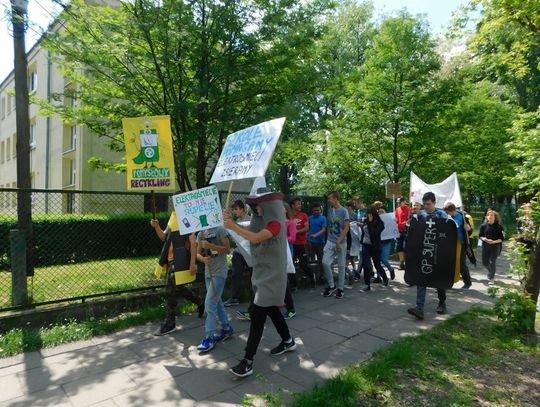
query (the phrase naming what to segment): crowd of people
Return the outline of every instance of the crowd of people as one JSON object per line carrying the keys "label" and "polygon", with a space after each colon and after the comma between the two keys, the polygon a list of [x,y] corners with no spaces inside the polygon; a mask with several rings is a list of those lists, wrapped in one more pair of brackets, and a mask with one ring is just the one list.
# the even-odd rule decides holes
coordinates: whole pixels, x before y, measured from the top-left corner
{"label": "crowd of people", "polygon": [[[344,298],[346,289],[353,289],[355,282],[363,281],[360,293],[371,292],[374,283],[386,288],[395,277],[397,271],[388,260],[394,239],[380,239],[385,226],[380,216],[387,210],[379,200],[366,207],[362,198],[358,197],[342,206],[339,193],[335,191],[327,195],[328,210],[324,215],[322,203],[316,202],[311,205],[311,215],[302,212],[302,200],[298,196],[286,203],[282,194],[262,188],[244,201],[238,200],[223,212],[224,226],[204,230],[197,234],[182,235],[174,211],[164,231],[157,220],[152,220],[151,225],[164,243],[159,263],[166,271],[166,285],[167,317],[154,335],[164,335],[176,330],[175,316],[178,297],[184,297],[197,305],[199,317],[206,315],[204,335],[196,348],[201,352],[209,352],[220,342],[229,339],[234,332],[225,308],[239,305],[245,274],[251,274],[252,298],[248,309],[235,311],[237,318],[251,322],[244,358],[229,371],[240,378],[253,374],[253,361],[268,316],[282,339],[271,351],[272,356],[294,350],[296,346],[286,322],[296,315],[292,293],[296,291],[301,281],[313,286],[324,285],[321,294],[325,297]],[[467,251],[471,246],[474,221],[463,207],[458,209],[454,203],[447,201],[442,209],[437,208],[435,195],[428,191],[420,201],[409,205],[404,198],[399,198],[394,214],[398,232],[395,246],[398,257],[400,270],[405,270],[407,262],[407,237],[412,218],[423,220],[440,218],[453,220],[456,226],[460,253],[459,266],[464,289],[469,289],[472,283],[467,263]],[[489,284],[493,284],[496,272],[496,264],[504,238],[500,215],[492,208],[488,208],[481,223],[478,242],[482,255],[482,263],[486,269]],[[204,264],[206,295],[204,300],[187,287],[174,285],[174,272],[188,269],[195,275],[197,261]],[[232,250],[231,285],[231,296],[224,302],[222,298],[228,273],[227,256],[231,251],[231,240],[229,230],[249,242],[250,253],[243,252],[237,247]],[[424,319],[424,307],[427,287],[417,286],[416,305],[407,312],[419,320]],[[445,288],[436,288],[439,301],[436,311],[440,314],[447,313]]]}

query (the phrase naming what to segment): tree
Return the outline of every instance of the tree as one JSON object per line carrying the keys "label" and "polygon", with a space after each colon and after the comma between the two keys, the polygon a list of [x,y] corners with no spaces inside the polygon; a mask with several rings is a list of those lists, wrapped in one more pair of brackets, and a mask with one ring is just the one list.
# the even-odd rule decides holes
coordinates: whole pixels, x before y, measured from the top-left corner
{"label": "tree", "polygon": [[534,112],[540,104],[540,8],[537,0],[476,0],[470,3],[473,10],[480,6],[481,16],[477,24],[476,31],[470,42],[470,47],[479,59],[481,70],[477,71],[479,76],[504,84],[510,85],[516,93],[519,105],[529,112]]}
{"label": "tree", "polygon": [[536,196],[532,206],[533,212],[535,244],[529,255],[528,273],[524,283],[524,289],[536,303],[540,292],[540,207],[538,203],[540,186],[538,175],[540,167],[539,137],[540,75],[540,9],[536,0],[477,0],[474,4],[481,4],[482,14],[471,42],[477,53],[480,65],[486,68],[491,80],[511,85],[516,93],[519,105],[525,110],[514,122],[511,132],[512,137],[507,146],[513,156],[518,159],[516,174],[514,181],[521,194],[527,197]]}
{"label": "tree", "polygon": [[[378,189],[379,197],[386,181],[399,182],[408,180],[410,170],[428,168],[442,147],[439,137],[441,125],[439,118],[440,113],[452,106],[459,94],[456,84],[439,76],[440,60],[425,23],[403,12],[397,17],[388,18],[383,21],[373,38],[372,46],[366,50],[363,63],[350,78],[346,94],[339,100],[340,115],[332,120],[330,128],[331,140],[350,146],[348,150],[356,153],[343,167],[350,168],[357,183],[371,190]],[[343,160],[349,155],[345,154],[332,159]]]}
{"label": "tree", "polygon": [[515,173],[515,160],[510,155],[506,146],[511,137],[508,130],[519,111],[518,107],[508,101],[507,88],[485,81],[470,83],[467,77],[462,75],[463,81],[463,94],[453,107],[442,113],[440,119],[444,127],[444,138],[446,151],[438,156],[436,161],[432,163],[432,171],[436,174],[458,172],[461,190],[464,196],[468,196],[470,202],[478,198],[487,198],[492,202],[512,196],[514,191],[513,185],[509,180]]}
{"label": "tree", "polygon": [[[166,114],[171,115],[176,171],[180,190],[188,190],[206,185],[212,173],[227,135],[239,129],[284,114],[288,108],[286,101],[303,90],[305,71],[311,68],[304,63],[317,32],[316,19],[328,6],[325,0],[299,3],[290,0],[228,1],[206,0],[167,0],[163,1],[143,0],[122,3],[118,9],[89,6],[76,0],[63,13],[62,27],[49,37],[45,43],[57,56],[69,81],[77,86],[66,89],[81,102],[77,107],[65,106],[62,102],[63,95],[57,95],[55,104],[46,106],[67,120],[86,125],[98,135],[108,138],[112,149],[123,150],[123,140],[120,130],[121,117]],[[96,158],[92,163],[97,167],[123,170],[123,166]]]}

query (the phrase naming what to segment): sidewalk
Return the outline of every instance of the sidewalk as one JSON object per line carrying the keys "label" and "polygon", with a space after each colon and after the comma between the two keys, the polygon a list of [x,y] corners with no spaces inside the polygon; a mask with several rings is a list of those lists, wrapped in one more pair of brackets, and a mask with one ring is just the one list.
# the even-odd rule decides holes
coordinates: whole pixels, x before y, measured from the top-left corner
{"label": "sidewalk", "polygon": [[[162,337],[151,336],[158,323],[131,328],[118,333],[0,360],[0,406],[98,406],[102,407],[137,406],[237,406],[246,396],[264,393],[280,395],[287,401],[291,393],[308,390],[350,364],[367,360],[373,352],[400,337],[414,334],[434,326],[449,316],[436,314],[437,297],[435,289],[428,289],[424,321],[417,321],[405,311],[415,303],[416,287],[409,288],[403,281],[403,272],[398,270],[396,278],[387,289],[375,283],[370,293],[359,293],[360,283],[351,290],[345,290],[345,299],[323,298],[319,290],[301,290],[294,294],[297,316],[288,322],[297,343],[297,350],[273,358],[268,351],[280,341],[269,319],[254,364],[254,375],[244,379],[236,379],[227,370],[242,358],[250,322],[236,320],[233,316],[238,307],[228,309],[235,332],[234,336],[207,354],[199,354],[196,347],[204,332],[203,321],[193,316],[179,318],[179,329],[173,334]],[[488,304],[493,301],[487,294],[487,282],[483,266],[472,268],[473,286],[468,290],[453,289],[448,291],[447,307],[450,315],[462,312],[477,304]],[[501,255],[498,264],[498,276],[504,275],[508,269],[508,261]],[[511,279],[499,278],[501,282],[515,284]],[[463,283],[459,282],[454,287],[461,287]]]}

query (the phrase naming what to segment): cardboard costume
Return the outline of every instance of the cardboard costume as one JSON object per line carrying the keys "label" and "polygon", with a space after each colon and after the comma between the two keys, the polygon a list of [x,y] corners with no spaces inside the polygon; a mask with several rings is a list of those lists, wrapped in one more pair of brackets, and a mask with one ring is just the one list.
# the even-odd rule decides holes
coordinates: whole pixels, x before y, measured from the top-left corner
{"label": "cardboard costume", "polygon": [[[285,222],[285,216],[283,208],[283,193],[273,192],[248,197],[245,202],[253,208],[253,214],[249,230],[255,233],[261,232],[272,220],[280,223],[280,232],[275,236],[258,244],[250,244],[253,265],[252,284],[255,295],[253,301],[255,305],[262,307],[279,306],[283,305],[287,281],[286,271],[287,267],[287,242]],[[263,215],[259,216],[255,208],[258,204],[262,209]]]}

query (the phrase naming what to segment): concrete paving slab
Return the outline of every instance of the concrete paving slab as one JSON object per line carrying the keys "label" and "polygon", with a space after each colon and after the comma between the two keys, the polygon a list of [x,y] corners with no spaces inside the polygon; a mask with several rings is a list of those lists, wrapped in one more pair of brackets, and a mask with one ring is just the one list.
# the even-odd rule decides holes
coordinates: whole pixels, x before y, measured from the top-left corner
{"label": "concrete paving slab", "polygon": [[128,365],[142,360],[137,354],[127,347],[122,349],[107,348],[103,348],[101,344],[96,351],[93,360],[89,360],[88,363],[87,369],[90,374],[102,373],[121,368]]}
{"label": "concrete paving slab", "polygon": [[60,354],[85,348],[94,347],[95,345],[90,339],[85,341],[80,341],[61,345],[51,348],[46,348],[39,351],[44,359],[45,358]]}
{"label": "concrete paving slab", "polygon": [[16,375],[9,375],[0,378],[0,402],[1,402],[16,398],[24,395],[24,391]]}
{"label": "concrete paving slab", "polygon": [[111,398],[117,406],[144,407],[152,406],[167,407],[182,407],[191,405],[192,400],[191,396],[181,389],[179,387],[173,378],[157,382],[144,386],[140,386],[137,388]]}
{"label": "concrete paving slab", "polygon": [[169,354],[164,355],[149,359],[123,367],[122,370],[135,382],[140,385],[147,385],[151,383],[168,379],[188,372],[194,368],[186,359],[174,358]]}
{"label": "concrete paving slab", "polygon": [[74,406],[86,406],[112,398],[116,396],[127,392],[137,387],[137,384],[124,372],[120,369],[115,369],[103,373],[90,376],[65,384],[61,386]]}
{"label": "concrete paving slab", "polygon": [[174,379],[178,386],[192,396],[195,401],[207,400],[220,393],[232,389],[238,385],[233,375],[228,372],[229,368],[237,363],[236,358],[229,358],[191,371],[175,378]]}
{"label": "concrete paving slab", "polygon": [[0,377],[13,374],[38,367],[43,364],[43,359],[40,352],[35,351],[22,354],[11,357],[0,359]]}
{"label": "concrete paving slab", "polygon": [[73,359],[66,363],[60,362],[52,364],[48,364],[37,368],[17,373],[16,375],[20,383],[24,393],[31,393],[44,390],[88,376],[89,376],[89,372],[86,367],[79,364],[77,359]]}
{"label": "concrete paving slab", "polygon": [[303,332],[300,336],[305,346],[308,353],[313,354],[320,350],[337,344],[344,341],[345,339],[343,336],[332,333],[317,327]]}
{"label": "concrete paving slab", "polygon": [[21,397],[9,400],[8,402],[0,403],[0,407],[48,407],[52,406],[59,407],[74,407],[63,390],[59,388],[50,389],[36,392],[29,395],[25,395]]}
{"label": "concrete paving slab", "polygon": [[370,335],[368,330],[368,333],[362,333],[354,337],[343,342],[343,345],[355,350],[360,353],[371,353],[381,348],[388,346],[390,342],[375,336]]}

